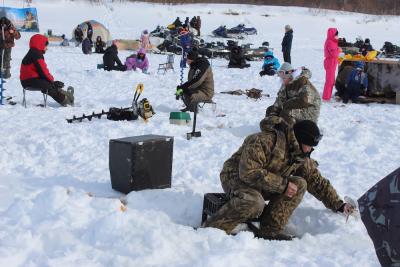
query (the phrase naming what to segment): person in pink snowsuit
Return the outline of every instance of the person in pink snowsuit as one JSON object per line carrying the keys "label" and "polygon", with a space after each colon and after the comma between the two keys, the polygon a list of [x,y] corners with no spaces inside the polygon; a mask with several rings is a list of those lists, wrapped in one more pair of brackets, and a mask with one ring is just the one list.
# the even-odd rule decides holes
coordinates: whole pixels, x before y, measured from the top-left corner
{"label": "person in pink snowsuit", "polygon": [[146,51],[144,48],[140,48],[137,54],[138,55],[134,55],[127,58],[125,64],[127,68],[127,70],[136,70],[136,68],[137,68],[141,69],[143,73],[148,73],[149,63],[148,59],[146,55]]}
{"label": "person in pink snowsuit", "polygon": [[324,52],[324,66],[326,73],[326,77],[324,89],[322,98],[324,101],[328,101],[331,99],[333,87],[335,83],[336,70],[338,63],[339,50],[338,43],[338,32],[336,28],[329,28],[327,34],[327,40],[325,41]]}
{"label": "person in pink snowsuit", "polygon": [[144,30],[142,33],[140,40],[141,40],[141,48],[145,49],[146,51],[150,49],[151,47],[150,43],[150,39],[148,38],[150,38],[149,34],[147,30]]}

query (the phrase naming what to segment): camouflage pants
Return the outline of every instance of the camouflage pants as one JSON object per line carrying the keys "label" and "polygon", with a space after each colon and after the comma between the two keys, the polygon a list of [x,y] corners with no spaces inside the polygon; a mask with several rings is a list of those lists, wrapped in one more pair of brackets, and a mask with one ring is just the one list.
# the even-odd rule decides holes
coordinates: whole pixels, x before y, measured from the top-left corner
{"label": "camouflage pants", "polygon": [[[4,63],[4,69],[10,69],[11,54],[12,48],[7,48],[3,49],[0,49],[0,57],[5,57],[2,59],[0,59],[0,69],[2,66],[3,61]],[[3,56],[3,52],[4,50],[4,54]]]}
{"label": "camouflage pants", "polygon": [[[297,193],[291,198],[283,194],[262,194],[258,191],[249,187],[245,187],[242,185],[230,189],[228,185],[223,185],[224,190],[229,196],[229,201],[211,217],[206,221],[204,226],[218,228],[223,230],[230,234],[237,225],[256,218],[260,218],[260,231],[265,234],[270,235],[276,234],[282,231],[284,227],[287,223],[291,215],[300,203],[307,188],[307,184],[304,178],[298,177],[292,177],[288,180],[297,185],[298,189]],[[269,200],[269,204],[265,205],[265,200]]]}
{"label": "camouflage pants", "polygon": [[197,91],[197,92],[190,94],[184,94],[183,97],[183,101],[187,108],[189,108],[190,111],[194,112],[196,103],[203,101],[207,101],[211,100],[211,98],[201,91]]}

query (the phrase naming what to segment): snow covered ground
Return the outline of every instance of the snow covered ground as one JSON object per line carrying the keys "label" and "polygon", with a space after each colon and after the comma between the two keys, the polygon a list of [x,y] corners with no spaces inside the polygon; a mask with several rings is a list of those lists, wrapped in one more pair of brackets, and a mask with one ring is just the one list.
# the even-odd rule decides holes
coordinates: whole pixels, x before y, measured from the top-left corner
{"label": "snow covered ground", "polygon": [[[190,131],[190,127],[169,125],[169,113],[181,107],[173,95],[179,80],[178,72],[156,75],[157,64],[165,62],[166,56],[149,55],[151,76],[135,72],[104,72],[95,68],[101,61],[101,55],[84,56],[78,47],[63,48],[51,46],[45,56],[51,72],[57,79],[75,87],[76,107],[61,108],[51,99],[47,109],[36,107],[41,101],[41,94],[28,93],[28,109],[21,107],[22,91],[18,78],[20,62],[27,51],[30,34],[24,34],[13,50],[12,77],[6,85],[11,96],[19,103],[15,106],[0,106],[1,139],[0,145],[0,266],[287,266],[379,266],[372,244],[361,221],[352,218],[346,223],[345,218],[326,209],[308,193],[292,217],[288,227],[302,237],[292,242],[277,242],[254,239],[251,233],[242,232],[235,236],[228,236],[216,229],[192,230],[200,223],[203,193],[221,191],[219,175],[223,162],[237,149],[248,134],[258,131],[258,123],[263,118],[266,107],[273,103],[279,84],[279,78],[258,76],[261,62],[251,62],[251,68],[243,70],[228,70],[226,60],[213,60],[216,93],[217,113],[226,113],[227,117],[217,118],[209,107],[199,114],[199,126],[204,136],[192,141],[185,140],[185,133]],[[170,23],[177,17],[202,16],[203,33],[208,34],[222,23],[231,28],[239,23],[257,27],[259,34],[246,40],[258,45],[269,40],[281,60],[280,45],[285,23],[294,27],[293,60],[294,66],[308,66],[313,72],[312,82],[322,92],[324,80],[322,62],[325,34],[327,27],[337,27],[341,35],[352,41],[359,35],[371,38],[372,44],[379,49],[385,40],[400,43],[398,32],[399,18],[312,10],[303,8],[251,6],[245,5],[193,5],[177,6],[134,3],[91,6],[78,2],[46,1],[36,2],[41,32],[51,29],[55,32],[70,35],[74,26],[86,19],[96,19],[108,26],[114,38],[138,38],[141,31]],[[347,195],[356,199],[381,178],[399,166],[400,106],[375,104],[342,106],[333,102],[322,106],[320,125],[325,135],[313,156],[319,161],[321,172],[331,180],[341,196]],[[151,133],[175,136],[172,189],[133,192],[126,196],[126,210],[121,210],[120,194],[111,189],[108,167],[108,143],[110,139]],[[67,125],[66,118],[116,106],[130,105],[135,85],[140,82],[145,84],[144,96],[150,100],[157,114],[146,123],[141,120],[130,122],[114,122],[105,119]],[[262,89],[272,96],[255,102],[245,97],[224,95],[217,92],[236,89],[248,89],[253,87]],[[21,7],[21,1],[5,1],[8,6]],[[225,15],[229,10],[240,12],[239,16]],[[121,52],[120,57],[125,58],[130,52]]]}

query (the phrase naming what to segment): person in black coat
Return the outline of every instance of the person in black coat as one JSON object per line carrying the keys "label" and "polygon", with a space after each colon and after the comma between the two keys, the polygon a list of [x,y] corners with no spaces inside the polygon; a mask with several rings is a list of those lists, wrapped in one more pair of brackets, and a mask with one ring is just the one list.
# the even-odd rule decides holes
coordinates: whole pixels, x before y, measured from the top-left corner
{"label": "person in black coat", "polygon": [[229,60],[228,68],[245,68],[250,67],[250,64],[247,64],[246,61],[242,48],[243,47],[237,46],[233,46],[231,49],[231,51],[229,56],[230,62]]}
{"label": "person in black coat", "polygon": [[87,37],[91,43],[91,44],[93,43],[92,39],[93,35],[93,28],[90,22],[87,22]]}
{"label": "person in black coat", "polygon": [[103,53],[105,52],[104,48],[106,45],[106,43],[102,41],[102,40],[101,36],[97,36],[95,44],[95,53],[105,54]]}
{"label": "person in black coat", "polygon": [[368,38],[366,38],[364,42],[360,48],[359,51],[363,56],[365,56],[369,53],[367,52],[373,51],[373,48],[371,44],[370,43],[370,39]]}
{"label": "person in black coat", "polygon": [[126,67],[120,60],[118,56],[118,51],[117,47],[115,43],[114,42],[111,46],[106,49],[104,55],[103,54],[103,59],[104,69],[108,71],[116,70],[119,71],[126,71]]}
{"label": "person in black coat", "polygon": [[178,28],[183,26],[182,22],[181,22],[179,17],[175,18],[177,19],[171,24],[174,24],[175,25],[175,29],[179,29]]}
{"label": "person in black coat", "polygon": [[290,25],[286,25],[285,28],[285,34],[281,44],[282,46],[282,50],[284,59],[284,63],[285,62],[291,63],[291,51],[293,36],[293,31]]}
{"label": "person in black coat", "polygon": [[79,25],[78,25],[75,30],[74,32],[74,36],[77,44],[76,46],[78,46],[83,40],[83,32]]}
{"label": "person in black coat", "polygon": [[92,52],[92,45],[88,37],[87,37],[83,40],[82,45],[82,50],[84,54],[91,54]]}

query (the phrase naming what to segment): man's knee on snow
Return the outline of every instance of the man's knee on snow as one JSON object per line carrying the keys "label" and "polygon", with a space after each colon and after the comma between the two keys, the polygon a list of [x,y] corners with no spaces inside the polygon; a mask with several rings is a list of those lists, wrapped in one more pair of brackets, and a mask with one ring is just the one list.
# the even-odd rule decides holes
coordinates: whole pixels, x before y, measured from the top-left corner
{"label": "man's knee on snow", "polygon": [[243,216],[249,219],[252,218],[256,218],[260,216],[264,208],[265,204],[265,200],[260,193],[253,189],[241,189],[233,191],[232,195],[232,199],[234,207],[238,209]]}

